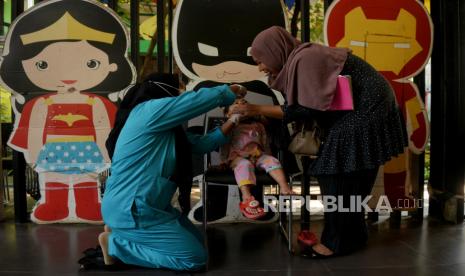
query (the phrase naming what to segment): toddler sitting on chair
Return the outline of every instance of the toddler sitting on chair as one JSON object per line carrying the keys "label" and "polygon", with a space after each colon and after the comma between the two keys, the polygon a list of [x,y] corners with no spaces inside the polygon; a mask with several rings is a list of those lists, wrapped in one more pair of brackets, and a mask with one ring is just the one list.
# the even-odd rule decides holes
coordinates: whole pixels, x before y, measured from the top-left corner
{"label": "toddler sitting on chair", "polygon": [[[287,182],[284,172],[280,163],[276,158],[270,155],[270,150],[264,125],[265,119],[263,116],[245,118],[238,114],[232,114],[227,106],[224,111],[227,118],[235,124],[235,126],[230,135],[230,142],[224,145],[220,151],[221,159],[222,163],[233,169],[236,181],[242,193],[242,201],[239,206],[241,211],[244,216],[250,219],[258,219],[266,215],[264,210],[251,194],[251,187],[256,184],[255,167],[265,170],[280,186],[280,193],[286,195],[293,194]],[[244,99],[237,99],[234,104],[244,104],[248,102]]]}

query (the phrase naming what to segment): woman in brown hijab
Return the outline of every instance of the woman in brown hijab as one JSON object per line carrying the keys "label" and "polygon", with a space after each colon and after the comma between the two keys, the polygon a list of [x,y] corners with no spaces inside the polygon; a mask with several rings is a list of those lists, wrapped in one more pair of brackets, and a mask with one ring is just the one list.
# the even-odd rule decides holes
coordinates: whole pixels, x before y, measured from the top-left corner
{"label": "woman in brown hijab", "polygon": [[[342,196],[344,207],[349,207],[350,196],[361,196],[362,200],[371,193],[379,167],[394,156],[402,153],[407,145],[406,130],[393,92],[387,81],[370,65],[356,56],[351,54],[349,49],[328,47],[312,43],[302,43],[294,38],[282,27],[271,27],[258,34],[252,44],[251,53],[260,70],[268,74],[270,86],[284,94],[286,102],[283,106],[244,105],[232,107],[232,111],[249,116],[260,115],[283,119],[285,124],[294,121],[304,121],[317,120],[324,129],[326,134],[317,159],[312,164],[306,172],[318,178],[322,196]],[[311,248],[312,256],[317,257],[327,257],[348,254],[364,246],[367,240],[367,231],[363,212],[336,212],[325,212],[325,223],[321,241]],[[328,111],[336,90],[337,75],[350,75],[352,80],[354,111]]]}

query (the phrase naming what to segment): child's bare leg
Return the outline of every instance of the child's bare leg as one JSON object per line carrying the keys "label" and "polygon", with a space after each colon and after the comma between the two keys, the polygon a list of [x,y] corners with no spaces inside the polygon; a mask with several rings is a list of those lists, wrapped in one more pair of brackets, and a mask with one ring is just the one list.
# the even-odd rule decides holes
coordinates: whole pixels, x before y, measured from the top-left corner
{"label": "child's bare leg", "polygon": [[286,195],[294,194],[293,193],[289,186],[283,170],[279,160],[272,156],[270,155],[264,154],[258,159],[257,164],[259,166],[264,170],[279,184],[280,188],[280,193]]}
{"label": "child's bare leg", "polygon": [[243,185],[239,187],[241,188],[240,189],[242,194],[242,200],[243,202],[247,201],[251,196],[252,198],[251,190],[250,192],[251,188],[252,185]]}
{"label": "child's bare leg", "polygon": [[276,169],[269,171],[270,176],[279,184],[280,188],[280,193],[284,195],[288,195],[293,194],[293,192],[290,188],[289,186],[283,170],[281,169]]}
{"label": "child's bare leg", "polygon": [[98,238],[99,243],[102,249],[102,253],[104,258],[104,261],[105,265],[111,265],[115,263],[115,259],[111,257],[108,253],[108,238],[110,234],[109,232],[104,232],[100,234]]}
{"label": "child's bare leg", "polygon": [[242,158],[236,158],[231,164],[231,168],[233,168],[235,176],[236,181],[242,193],[242,201],[244,202],[248,200],[252,196],[251,192],[251,188],[256,182],[256,177],[254,171],[254,166],[250,160]]}

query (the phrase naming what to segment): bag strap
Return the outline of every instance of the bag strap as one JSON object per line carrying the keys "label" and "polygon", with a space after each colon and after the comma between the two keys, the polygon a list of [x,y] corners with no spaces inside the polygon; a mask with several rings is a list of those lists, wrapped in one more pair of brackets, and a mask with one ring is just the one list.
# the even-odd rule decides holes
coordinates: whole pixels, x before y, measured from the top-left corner
{"label": "bag strap", "polygon": [[306,130],[312,132],[312,137],[314,138],[320,136],[321,132],[321,129],[318,124],[314,119],[311,124],[311,127],[307,128],[305,127],[310,124],[307,122],[303,122],[302,125],[301,129],[300,134],[302,138],[305,137]]}

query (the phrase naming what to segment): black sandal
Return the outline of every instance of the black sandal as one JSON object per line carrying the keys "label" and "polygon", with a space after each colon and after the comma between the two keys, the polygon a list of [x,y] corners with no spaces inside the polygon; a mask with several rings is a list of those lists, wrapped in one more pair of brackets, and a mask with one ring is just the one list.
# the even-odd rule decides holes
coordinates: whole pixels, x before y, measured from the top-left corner
{"label": "black sandal", "polygon": [[311,253],[310,257],[313,259],[325,259],[332,258],[338,256],[334,253],[329,255],[326,255],[319,253],[313,249],[313,246],[309,248],[309,250]]}
{"label": "black sandal", "polygon": [[97,269],[95,270],[104,269],[105,265],[104,261],[103,256],[85,256],[80,259],[79,259],[78,263],[79,263],[81,268],[85,270],[92,270]]}
{"label": "black sandal", "polygon": [[112,271],[125,270],[133,267],[124,263],[117,259],[114,264],[108,265],[105,264],[103,254],[101,247],[98,245],[94,248],[89,248],[83,251],[84,256],[78,262],[81,268],[85,270],[103,270]]}
{"label": "black sandal", "polygon": [[94,257],[103,256],[103,253],[101,248],[100,245],[98,245],[94,248],[89,248],[83,251],[82,253],[87,257]]}
{"label": "black sandal", "polygon": [[123,263],[119,260],[116,260],[114,264],[109,265],[105,265],[103,257],[90,257],[86,256],[82,258],[77,262],[80,264],[80,268],[86,270],[100,270],[113,271],[117,271],[126,270],[131,268],[134,266]]}

